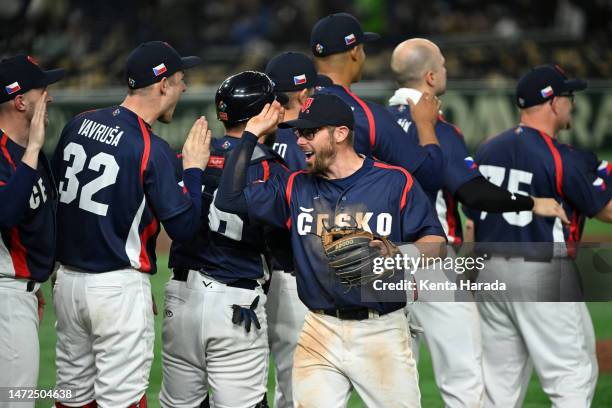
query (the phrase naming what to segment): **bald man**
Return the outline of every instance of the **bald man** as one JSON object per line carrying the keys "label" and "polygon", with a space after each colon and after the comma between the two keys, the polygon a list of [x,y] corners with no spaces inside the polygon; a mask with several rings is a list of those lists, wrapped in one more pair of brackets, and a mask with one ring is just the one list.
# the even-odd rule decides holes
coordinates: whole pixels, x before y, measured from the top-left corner
{"label": "bald man", "polygon": [[[408,306],[412,321],[424,329],[423,335],[416,338],[413,350],[418,350],[418,343],[422,336],[430,351],[437,384],[447,407],[479,407],[483,405],[484,388],[482,373],[482,350],[479,315],[471,293],[466,291],[430,292],[420,291],[419,301]],[[426,192],[436,209],[440,221],[447,235],[450,256],[463,241],[461,223],[458,212],[458,200],[470,207],[493,213],[513,211],[533,211],[535,215],[560,217],[565,223],[569,220],[555,199],[530,197],[511,193],[490,183],[481,175],[475,162],[469,155],[460,130],[440,117],[435,129],[445,160],[443,187],[435,192]],[[418,140],[418,130],[413,124],[409,103],[417,103],[424,93],[440,97],[446,90],[446,75],[445,60],[439,48],[431,41],[415,38],[400,43],[392,53],[391,68],[400,87],[389,100],[389,110],[411,140]],[[460,271],[431,269],[418,272],[416,278],[456,282],[462,278]]]}

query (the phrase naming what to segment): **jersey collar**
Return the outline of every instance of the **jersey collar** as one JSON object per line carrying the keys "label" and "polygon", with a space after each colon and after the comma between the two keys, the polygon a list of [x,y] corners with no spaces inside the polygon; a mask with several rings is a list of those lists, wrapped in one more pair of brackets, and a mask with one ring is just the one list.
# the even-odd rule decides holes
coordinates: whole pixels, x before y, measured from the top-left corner
{"label": "jersey collar", "polygon": [[400,88],[395,91],[395,93],[389,100],[389,106],[402,105],[408,105],[407,99],[411,99],[416,105],[422,96],[422,92],[412,88]]}

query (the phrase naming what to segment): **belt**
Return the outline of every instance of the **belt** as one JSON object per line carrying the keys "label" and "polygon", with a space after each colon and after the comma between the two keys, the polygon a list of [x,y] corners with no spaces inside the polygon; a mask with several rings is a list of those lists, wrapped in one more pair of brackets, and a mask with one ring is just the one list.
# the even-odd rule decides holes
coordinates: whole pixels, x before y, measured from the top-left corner
{"label": "belt", "polygon": [[383,315],[387,313],[383,312],[383,313],[376,311],[376,310],[363,307],[364,308],[338,309],[326,309],[310,310],[314,313],[318,314],[322,314],[332,316],[342,320],[362,320],[376,318]]}
{"label": "belt", "polygon": [[[249,290],[253,290],[259,286],[258,282],[254,280],[244,278],[240,278],[236,280],[228,283],[219,281],[226,286],[245,289]],[[189,269],[175,268],[177,269],[173,269],[173,280],[184,282],[186,282],[189,273]]]}
{"label": "belt", "polygon": [[37,281],[31,280],[20,279],[10,278],[0,278],[0,287],[4,287],[12,289],[22,291],[20,290],[24,290],[27,292],[32,292],[37,291],[40,286]]}

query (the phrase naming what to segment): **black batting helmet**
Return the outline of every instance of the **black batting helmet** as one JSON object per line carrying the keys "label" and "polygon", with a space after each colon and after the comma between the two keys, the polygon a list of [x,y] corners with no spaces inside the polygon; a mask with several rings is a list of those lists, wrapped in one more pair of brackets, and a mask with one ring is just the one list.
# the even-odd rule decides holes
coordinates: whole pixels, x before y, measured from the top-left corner
{"label": "black batting helmet", "polygon": [[238,74],[231,76],[222,82],[216,93],[215,100],[218,119],[227,125],[232,126],[246,121],[260,113],[266,103],[271,103],[275,100],[274,89],[274,85],[268,76],[263,73],[255,71],[245,71]]}

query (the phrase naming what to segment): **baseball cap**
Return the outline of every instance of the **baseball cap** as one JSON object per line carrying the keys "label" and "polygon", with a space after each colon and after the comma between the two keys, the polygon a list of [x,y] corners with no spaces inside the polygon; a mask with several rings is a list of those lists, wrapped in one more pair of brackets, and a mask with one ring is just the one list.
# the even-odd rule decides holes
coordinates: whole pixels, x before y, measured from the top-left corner
{"label": "baseball cap", "polygon": [[270,77],[274,84],[274,90],[280,92],[289,92],[298,91],[307,88],[314,88],[317,84],[317,73],[313,62],[309,57],[302,53],[294,52],[285,52],[275,57],[269,61],[265,69],[265,73]]}
{"label": "baseball cap", "polygon": [[567,95],[573,92],[583,90],[587,88],[587,82],[580,79],[568,79],[562,68],[557,65],[550,64],[538,66],[532,69],[521,78],[518,83],[516,89],[516,102],[519,108],[527,108],[541,104],[551,99],[555,96]]}
{"label": "baseball cap", "polygon": [[359,44],[380,39],[380,34],[369,32],[364,32],[358,20],[350,14],[346,13],[335,13],[327,16],[318,21],[313,28],[311,32],[310,43],[311,49],[314,55],[320,57],[342,52],[349,50]]}
{"label": "baseball cap", "polygon": [[22,54],[16,56],[4,59],[0,63],[0,85],[2,88],[0,91],[0,103],[6,102],[32,89],[36,89],[43,88],[60,80],[64,77],[65,73],[64,69],[42,70],[34,58]]}
{"label": "baseball cap", "polygon": [[196,56],[181,57],[177,51],[170,45],[166,42],[158,41],[151,41],[138,45],[129,55],[126,62],[125,72],[128,85],[131,89],[136,89],[145,87],[160,81],[162,78],[171,76],[178,71],[194,67],[201,63],[201,59]]}
{"label": "baseball cap", "polygon": [[352,130],[354,123],[354,119],[351,107],[336,95],[320,93],[308,98],[302,106],[299,114],[298,119],[280,123],[278,128],[287,128],[310,129],[326,126],[346,126]]}

